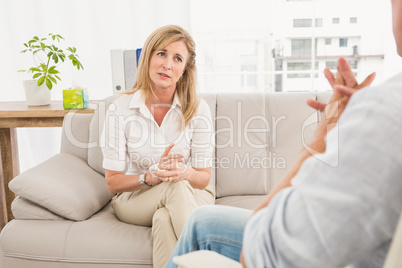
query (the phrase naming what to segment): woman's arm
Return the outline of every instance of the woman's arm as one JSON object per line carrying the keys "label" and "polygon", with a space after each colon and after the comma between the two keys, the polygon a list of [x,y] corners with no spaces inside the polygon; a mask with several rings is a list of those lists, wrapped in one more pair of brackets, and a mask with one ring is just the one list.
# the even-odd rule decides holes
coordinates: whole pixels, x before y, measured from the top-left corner
{"label": "woman's arm", "polygon": [[[122,171],[117,171],[109,170],[105,169],[105,175],[107,186],[110,192],[116,194],[114,193],[127,192],[133,192],[145,188],[139,182],[139,175],[127,175]],[[147,185],[152,186],[161,183],[161,180],[157,178],[152,176],[151,172],[147,172],[145,178],[145,182]]]}
{"label": "woman's arm", "polygon": [[193,188],[198,189],[205,189],[208,185],[211,173],[211,168],[194,168],[186,165],[180,162],[174,162],[170,166],[166,168],[166,171],[155,171],[155,175],[159,177],[163,181],[168,182],[170,177],[172,183],[177,182],[183,180],[187,180]]}

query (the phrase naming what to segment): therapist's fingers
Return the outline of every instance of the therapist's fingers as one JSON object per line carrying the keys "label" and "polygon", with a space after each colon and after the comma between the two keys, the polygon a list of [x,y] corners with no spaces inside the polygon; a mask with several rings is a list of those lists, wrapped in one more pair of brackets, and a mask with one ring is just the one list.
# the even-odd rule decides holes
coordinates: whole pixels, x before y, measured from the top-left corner
{"label": "therapist's fingers", "polygon": [[312,99],[308,99],[307,102],[308,105],[312,108],[321,112],[323,112],[325,108],[326,104],[323,103]]}

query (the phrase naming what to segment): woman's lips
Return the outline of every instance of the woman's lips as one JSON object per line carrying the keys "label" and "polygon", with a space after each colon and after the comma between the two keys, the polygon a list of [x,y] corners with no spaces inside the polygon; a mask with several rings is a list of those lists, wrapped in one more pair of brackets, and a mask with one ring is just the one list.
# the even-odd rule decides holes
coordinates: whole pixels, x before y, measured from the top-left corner
{"label": "woman's lips", "polygon": [[164,73],[159,73],[160,76],[164,78],[169,78],[171,77],[166,74]]}

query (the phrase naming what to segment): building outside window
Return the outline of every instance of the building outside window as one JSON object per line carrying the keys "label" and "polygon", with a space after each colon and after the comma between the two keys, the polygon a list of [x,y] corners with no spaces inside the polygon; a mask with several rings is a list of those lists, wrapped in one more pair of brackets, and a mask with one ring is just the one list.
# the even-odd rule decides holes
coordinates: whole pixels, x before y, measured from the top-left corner
{"label": "building outside window", "polygon": [[315,21],[315,27],[323,27],[323,19],[321,18],[316,18]]}
{"label": "building outside window", "polygon": [[[288,62],[287,65],[287,72],[288,70],[287,78],[310,78],[311,68],[311,62]],[[318,62],[316,62],[315,65],[315,70],[318,70]],[[300,72],[293,72],[295,71],[302,71]],[[315,74],[315,77],[317,77],[317,74]]]}
{"label": "building outside window", "polygon": [[[291,91],[326,90],[330,89],[322,71],[327,66],[336,71],[337,60],[341,55],[351,62],[353,70],[357,75],[358,81],[362,81],[372,70],[378,73],[375,83],[382,81],[392,75],[399,68],[387,67],[383,57],[391,54],[387,49],[386,40],[391,39],[392,31],[385,32],[375,25],[385,23],[389,17],[390,3],[384,4],[383,0],[373,0],[367,10],[358,9],[364,4],[364,0],[326,0],[312,1],[295,0],[277,1],[255,0],[259,6],[250,7],[239,2],[204,0],[217,7],[213,13],[216,19],[205,21],[203,4],[195,0],[191,0],[190,8],[194,11],[190,15],[192,33],[197,43],[197,61],[201,91],[230,90],[249,91]],[[246,19],[239,21],[238,16],[227,14],[224,21],[220,21],[219,10],[225,4],[235,5],[235,12],[253,11]],[[343,4],[349,5],[353,13],[345,16]],[[265,13],[258,12],[263,9]]]}
{"label": "building outside window", "polygon": [[292,39],[291,42],[291,49],[292,47],[291,54],[293,56],[310,56],[311,54],[311,38],[307,39]]}
{"label": "building outside window", "polygon": [[350,23],[353,24],[357,23],[357,17],[351,17],[350,19]]}
{"label": "building outside window", "polygon": [[294,19],[293,22],[293,27],[297,28],[312,27],[312,19]]}
{"label": "building outside window", "polygon": [[339,47],[347,47],[348,43],[348,38],[340,38],[339,41]]}

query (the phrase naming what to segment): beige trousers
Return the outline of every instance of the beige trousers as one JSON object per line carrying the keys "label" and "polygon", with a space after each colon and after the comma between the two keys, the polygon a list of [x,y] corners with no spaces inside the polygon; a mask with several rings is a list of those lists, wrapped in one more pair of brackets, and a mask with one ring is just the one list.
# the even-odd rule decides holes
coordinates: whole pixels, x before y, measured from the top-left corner
{"label": "beige trousers", "polygon": [[165,267],[172,253],[186,221],[191,212],[200,205],[213,204],[215,200],[211,185],[204,190],[193,189],[187,180],[174,183],[163,182],[151,188],[138,191],[121,193],[115,196],[112,201],[112,206],[117,216],[122,222],[144,226],[152,226],[153,244],[153,266],[156,268]]}

